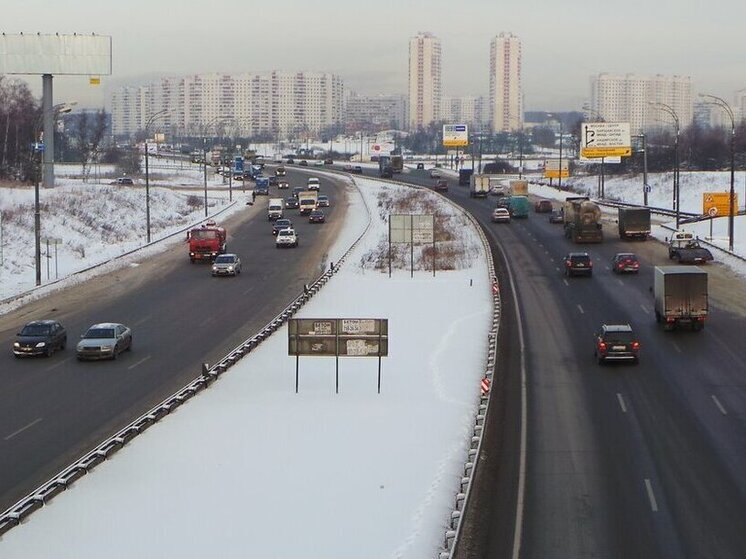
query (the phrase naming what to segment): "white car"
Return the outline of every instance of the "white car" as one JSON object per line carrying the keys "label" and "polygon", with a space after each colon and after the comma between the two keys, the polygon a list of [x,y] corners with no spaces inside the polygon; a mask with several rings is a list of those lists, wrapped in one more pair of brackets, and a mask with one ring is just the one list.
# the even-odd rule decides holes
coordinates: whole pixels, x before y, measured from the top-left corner
{"label": "white car", "polygon": [[312,190],[319,191],[320,189],[320,180],[316,177],[312,177],[307,179],[307,188],[308,190]]}
{"label": "white car", "polygon": [[236,276],[241,273],[241,260],[236,254],[226,253],[215,257],[212,266],[212,277],[224,275],[231,276]]}
{"label": "white car", "polygon": [[77,344],[76,355],[78,360],[96,359],[117,359],[119,352],[131,350],[132,344],[132,330],[122,324],[114,323],[99,323],[91,326],[81,337],[81,341]]}
{"label": "white car", "polygon": [[439,169],[435,168],[434,168],[430,170],[430,178],[434,179],[438,179],[441,178],[441,173]]}
{"label": "white car", "polygon": [[491,218],[492,223],[510,223],[511,219],[510,213],[508,209],[503,207],[497,207],[492,211]]}
{"label": "white car", "polygon": [[317,206],[320,207],[328,207],[330,206],[330,202],[328,196],[323,194],[319,194],[317,200]]}
{"label": "white car", "polygon": [[279,231],[276,238],[276,248],[294,247],[292,248],[298,247],[298,237],[294,229],[290,228],[286,228]]}

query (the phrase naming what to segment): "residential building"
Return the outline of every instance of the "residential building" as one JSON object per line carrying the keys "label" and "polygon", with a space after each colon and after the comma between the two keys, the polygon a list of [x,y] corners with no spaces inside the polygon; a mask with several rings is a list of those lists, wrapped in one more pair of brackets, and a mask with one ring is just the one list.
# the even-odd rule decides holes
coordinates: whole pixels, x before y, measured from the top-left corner
{"label": "residential building", "polygon": [[523,124],[523,109],[521,40],[510,32],[502,32],[491,41],[490,50],[490,124],[493,132],[505,132],[521,130]]}
{"label": "residential building", "polygon": [[439,39],[430,33],[420,33],[409,41],[409,125],[411,129],[423,128],[441,119],[441,45]]}
{"label": "residential building", "polygon": [[741,89],[735,93],[734,105],[733,110],[735,114],[736,119],[741,120],[746,120],[746,89]]}
{"label": "residential building", "polygon": [[693,109],[690,76],[665,76],[661,75],[647,76],[633,74],[617,75],[601,73],[591,77],[591,89],[590,112],[609,122],[630,122],[631,133],[668,126],[672,123],[672,118],[659,108],[654,107],[656,103],[666,105],[672,109],[679,119],[679,125],[682,130],[693,122]]}
{"label": "residential building", "polygon": [[485,129],[489,124],[488,108],[484,97],[465,96],[463,97],[442,97],[441,106],[442,118],[444,122],[456,124],[465,123],[474,131]]}
{"label": "residential building", "polygon": [[346,103],[345,116],[345,123],[348,130],[352,132],[362,130],[369,132],[375,132],[387,129],[404,129],[408,126],[407,111],[407,100],[405,95],[389,95],[367,96],[350,93]]}

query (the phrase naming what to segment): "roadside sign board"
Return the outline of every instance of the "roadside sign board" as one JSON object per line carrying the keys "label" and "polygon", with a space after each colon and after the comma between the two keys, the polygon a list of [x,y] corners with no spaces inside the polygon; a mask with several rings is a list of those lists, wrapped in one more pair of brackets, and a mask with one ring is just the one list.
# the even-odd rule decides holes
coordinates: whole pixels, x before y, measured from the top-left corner
{"label": "roadside sign board", "polygon": [[[703,208],[702,213],[712,217],[729,216],[731,207],[730,200],[730,192],[705,192],[703,195]],[[738,209],[738,197],[737,193],[734,193],[734,208]]]}
{"label": "roadside sign board", "polygon": [[631,140],[629,123],[591,122],[586,122],[581,125],[581,146],[580,155],[585,158],[597,158],[618,156],[625,157],[631,156]]}
{"label": "roadside sign board", "polygon": [[607,164],[621,164],[622,158],[619,156],[614,156],[606,157],[602,158],[602,162],[599,158],[590,158],[581,156],[577,160],[578,163],[583,164],[598,164],[602,163]]}
{"label": "roadside sign board", "polygon": [[389,218],[390,220],[390,242],[395,243],[433,244],[434,240],[434,215],[430,214],[391,214]]}
{"label": "roadside sign board", "polygon": [[451,148],[464,147],[468,146],[468,126],[465,124],[448,124],[443,126],[443,136],[442,145],[447,148]]}
{"label": "roadside sign board", "polygon": [[388,355],[388,319],[368,318],[309,318],[304,319],[290,319],[288,323],[288,356],[339,356],[362,357],[384,357]]}
{"label": "roadside sign board", "polygon": [[544,174],[544,178],[566,178],[570,176],[569,169],[569,161],[565,158],[561,162],[562,167],[560,171],[560,161],[557,157],[556,159],[547,159],[545,163]]}

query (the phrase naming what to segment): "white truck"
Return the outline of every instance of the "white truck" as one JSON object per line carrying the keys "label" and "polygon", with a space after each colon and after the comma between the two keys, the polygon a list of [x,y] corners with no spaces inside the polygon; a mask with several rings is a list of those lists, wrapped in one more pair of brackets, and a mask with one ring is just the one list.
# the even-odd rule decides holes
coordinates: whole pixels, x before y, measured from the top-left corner
{"label": "white truck", "polygon": [[315,177],[310,177],[307,181],[307,190],[312,190],[319,191],[320,189],[320,182],[319,178]]}
{"label": "white truck", "polygon": [[282,198],[270,198],[268,202],[268,206],[267,215],[269,222],[283,217],[283,212],[284,206]]}
{"label": "white truck", "polygon": [[490,191],[490,176],[482,174],[472,174],[470,178],[470,197],[473,198],[482,197],[482,198],[486,197]]}
{"label": "white truck", "polygon": [[664,330],[673,330],[682,325],[689,325],[693,331],[701,331],[708,315],[708,277],[706,272],[697,266],[656,266],[654,272],[655,318],[658,323],[662,323]]}
{"label": "white truck", "polygon": [[299,210],[301,215],[306,215],[317,208],[318,200],[318,195],[317,191],[309,190],[302,191],[298,194],[299,206]]}

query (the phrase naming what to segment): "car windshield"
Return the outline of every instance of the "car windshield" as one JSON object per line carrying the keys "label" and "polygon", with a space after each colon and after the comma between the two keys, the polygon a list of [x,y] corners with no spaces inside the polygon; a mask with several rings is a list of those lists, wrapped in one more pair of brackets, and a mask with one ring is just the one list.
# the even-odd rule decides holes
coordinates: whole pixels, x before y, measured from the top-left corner
{"label": "car windshield", "polygon": [[115,338],[114,329],[110,328],[91,328],[82,336],[86,339],[96,339]]}
{"label": "car windshield", "polygon": [[288,230],[283,230],[279,232],[280,237],[281,236],[292,236],[293,234],[293,232]]}
{"label": "car windshield", "polygon": [[569,259],[573,262],[586,262],[590,259],[588,255],[571,255]]}
{"label": "car windshield", "polygon": [[289,226],[290,222],[289,220],[284,220],[280,219],[276,221],[275,225],[277,228],[281,228]]}
{"label": "car windshield", "polygon": [[192,239],[199,240],[208,240],[217,238],[217,231],[213,230],[205,230],[199,229],[197,230],[193,230],[190,235]]}
{"label": "car windshield", "polygon": [[37,324],[26,325],[21,331],[21,335],[26,336],[42,336],[47,335],[51,332],[51,328],[49,325]]}
{"label": "car windshield", "polygon": [[221,255],[215,258],[214,262],[217,264],[226,263],[226,264],[230,264],[234,263],[235,259],[233,256]]}

